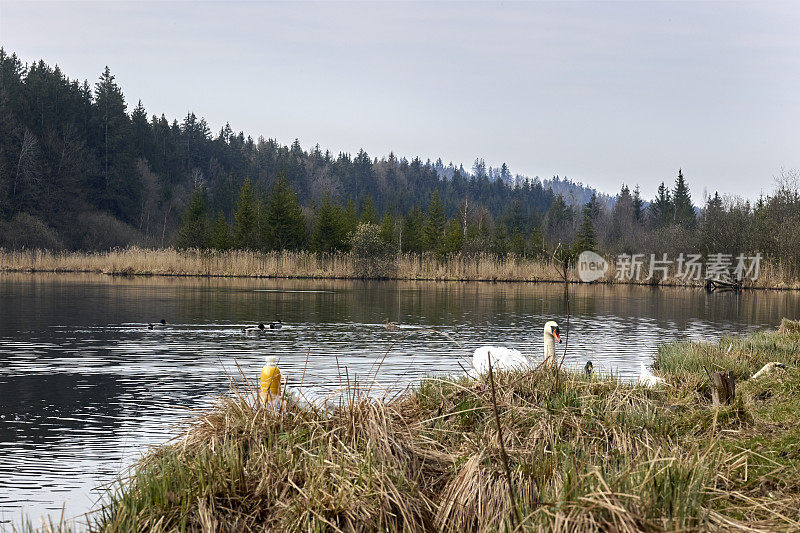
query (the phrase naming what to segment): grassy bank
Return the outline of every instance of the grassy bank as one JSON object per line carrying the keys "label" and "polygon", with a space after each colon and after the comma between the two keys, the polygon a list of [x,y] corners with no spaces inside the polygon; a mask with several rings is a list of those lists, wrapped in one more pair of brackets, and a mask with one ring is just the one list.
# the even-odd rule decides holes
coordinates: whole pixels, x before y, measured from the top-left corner
{"label": "grassy bank", "polygon": [[[682,343],[662,347],[654,364],[668,384],[652,391],[604,377],[562,372],[499,373],[495,376],[496,402],[488,380],[426,380],[417,389],[391,401],[357,399],[332,412],[294,408],[278,413],[256,408],[248,397],[229,397],[191,424],[179,441],[157,448],[144,458],[96,518],[95,528],[102,531],[161,530],[245,531],[471,531],[538,530],[623,531],[712,530],[768,531],[800,529],[800,366],[800,329],[796,323],[788,330],[724,339],[717,344]],[[735,404],[716,408],[711,405],[707,370],[732,369],[738,380]],[[775,360],[786,363],[787,370],[754,380],[747,379],[766,362]],[[503,431],[501,450],[493,406]]]}
{"label": "grassy bank", "polygon": [[[172,248],[160,249],[129,248],[93,253],[71,252],[53,252],[45,250],[0,251],[0,271],[13,272],[87,272],[119,275],[207,276],[340,279],[362,279],[363,263],[349,253],[319,254],[308,252],[280,252],[262,253],[239,250],[223,252],[178,251]],[[502,258],[489,254],[469,255],[455,254],[439,260],[434,255],[404,254],[389,260],[383,274],[391,279],[408,280],[517,281],[525,282],[548,281],[553,282],[562,281],[558,266],[551,260],[518,257],[511,255]],[[760,277],[756,282],[747,282],[745,286],[758,288],[800,289],[800,281],[778,266],[762,261]],[[690,282],[668,277],[660,282],[667,286],[703,286],[702,282]],[[613,265],[601,282],[617,283]],[[579,281],[574,270],[568,273],[571,281]]]}

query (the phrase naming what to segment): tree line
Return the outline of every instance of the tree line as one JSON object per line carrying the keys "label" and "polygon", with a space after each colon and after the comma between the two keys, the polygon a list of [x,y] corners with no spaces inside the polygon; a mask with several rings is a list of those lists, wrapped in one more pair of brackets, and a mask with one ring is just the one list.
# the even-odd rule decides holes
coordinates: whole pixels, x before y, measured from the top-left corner
{"label": "tree line", "polygon": [[27,66],[0,47],[0,246],[95,250],[132,244],[218,249],[345,251],[353,249],[443,254],[458,252],[550,257],[556,249],[593,249],[608,253],[722,253],[761,252],[795,271],[800,263],[800,199],[795,171],[782,172],[774,191],[753,202],[716,193],[695,204],[681,170],[671,184],[663,183],[648,204],[635,187],[623,186],[615,198],[590,196],[590,189],[556,178],[547,182],[512,174],[506,163],[493,170],[479,157],[469,172],[462,167],[390,154],[379,159],[364,152],[334,154],[317,146],[306,150],[296,141],[287,147],[272,139],[250,137],[226,125],[214,135],[205,120],[190,112],[180,121],[148,113],[140,100],[129,112],[124,94],[107,66],[94,85],[72,79],[41,61]]}
{"label": "tree line", "polygon": [[[434,191],[438,193],[447,216],[455,216],[464,198],[484,221],[500,217],[514,200],[525,218],[538,224],[553,201],[553,193],[537,179],[505,182],[510,172],[505,164],[496,177],[491,169],[476,176],[457,166],[390,155],[378,159],[364,152],[334,154],[317,146],[306,150],[296,140],[289,146],[261,137],[256,139],[234,131],[228,123],[214,135],[205,120],[190,112],[180,121],[148,113],[140,100],[130,111],[126,97],[107,66],[94,85],[69,78],[57,67],[51,67],[41,61],[25,66],[16,55],[0,50],[0,222],[4,226],[2,245],[78,249],[98,249],[135,243],[147,246],[168,246],[176,242],[181,216],[199,189],[204,190],[206,206],[216,222],[220,215],[232,227],[242,188],[247,181],[254,197],[267,198],[282,175],[296,194],[307,218],[326,202],[361,207],[369,196],[377,213],[391,212],[395,216],[409,216],[417,207],[423,211]],[[446,180],[438,173],[450,169]]]}
{"label": "tree line", "polygon": [[[624,184],[611,207],[605,206],[594,198],[585,204],[581,211],[559,208],[560,215],[550,221],[560,220],[563,242],[571,244],[573,253],[588,249],[614,254],[667,254],[673,258],[681,253],[699,253],[706,257],[712,254],[753,254],[760,253],[792,276],[800,276],[800,233],[796,228],[800,227],[800,174],[794,170],[782,171],[775,178],[774,192],[770,195],[760,194],[756,202],[715,192],[701,200],[702,208],[695,208],[686,179],[679,168],[673,187],[661,182],[655,197],[645,208],[637,187],[632,190]],[[547,217],[562,203],[557,197]]]}

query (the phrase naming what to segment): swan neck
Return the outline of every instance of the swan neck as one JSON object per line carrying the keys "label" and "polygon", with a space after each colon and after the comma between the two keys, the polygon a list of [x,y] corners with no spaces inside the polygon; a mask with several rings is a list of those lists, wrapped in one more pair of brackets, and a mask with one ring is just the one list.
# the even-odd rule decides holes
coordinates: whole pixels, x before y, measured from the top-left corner
{"label": "swan neck", "polygon": [[552,359],[555,355],[555,341],[551,334],[545,334],[543,338],[544,346],[544,355],[545,359]]}

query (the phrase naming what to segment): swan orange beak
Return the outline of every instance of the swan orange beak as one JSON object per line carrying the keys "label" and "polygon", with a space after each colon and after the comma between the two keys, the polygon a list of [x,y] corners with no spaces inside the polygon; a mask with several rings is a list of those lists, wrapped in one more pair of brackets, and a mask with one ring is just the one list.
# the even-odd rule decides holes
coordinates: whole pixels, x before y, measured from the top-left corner
{"label": "swan orange beak", "polygon": [[562,342],[562,340],[557,331],[553,331],[552,334],[555,339],[560,343]]}

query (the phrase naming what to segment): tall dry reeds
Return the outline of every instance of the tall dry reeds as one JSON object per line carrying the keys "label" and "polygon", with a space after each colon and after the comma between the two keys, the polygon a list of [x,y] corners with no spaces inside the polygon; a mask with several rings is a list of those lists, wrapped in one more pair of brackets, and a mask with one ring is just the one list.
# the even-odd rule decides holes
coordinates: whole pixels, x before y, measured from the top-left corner
{"label": "tall dry reeds", "polygon": [[[89,272],[113,274],[128,274],[214,276],[293,277],[302,278],[358,278],[357,260],[349,253],[321,254],[310,252],[272,252],[266,253],[238,250],[224,252],[182,251],[162,249],[127,248],[100,252],[55,252],[43,250],[0,251],[0,271],[77,272]],[[396,258],[396,279],[419,280],[469,280],[526,281],[557,280],[557,272],[548,262],[512,257],[498,258],[488,253],[473,256],[457,255],[438,260],[434,255],[404,254]]]}
{"label": "tall dry reeds", "polygon": [[[42,250],[0,250],[0,271],[27,272],[87,272],[122,275],[206,276],[340,279],[360,279],[362,270],[357,257],[349,253],[319,254],[311,252],[270,252],[266,253],[243,250],[212,252],[194,250],[180,251],[173,249],[149,249],[132,247],[99,252],[62,252]],[[392,279],[409,280],[431,280],[551,282],[564,282],[557,263],[548,259],[533,259],[511,255],[500,257],[490,254],[452,254],[443,258],[430,254],[410,254],[395,255],[390,271]],[[746,281],[745,287],[763,288],[800,289],[800,281],[780,266],[762,261],[759,279],[754,282]],[[660,285],[702,287],[704,280],[686,280],[670,277],[659,281]],[[618,280],[613,263],[600,283],[651,284],[646,280],[636,281]],[[570,282],[579,282],[575,269],[569,269],[568,276]]]}

